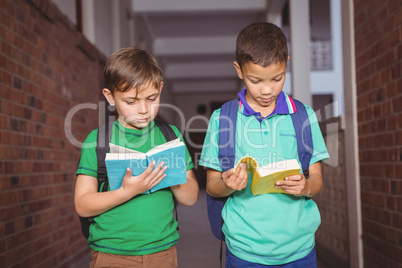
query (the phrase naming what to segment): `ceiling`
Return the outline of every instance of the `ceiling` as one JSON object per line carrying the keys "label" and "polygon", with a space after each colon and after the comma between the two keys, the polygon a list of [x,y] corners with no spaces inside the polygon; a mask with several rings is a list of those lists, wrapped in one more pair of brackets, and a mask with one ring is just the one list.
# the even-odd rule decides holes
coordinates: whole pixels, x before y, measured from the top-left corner
{"label": "ceiling", "polygon": [[132,0],[132,8],[135,21],[136,42],[156,56],[163,67],[164,71],[165,83],[173,93],[216,92],[230,92],[237,91],[240,86],[233,65],[235,58],[235,44],[237,35],[244,26],[252,22],[265,21],[270,17],[271,21],[279,18],[286,0],[255,0],[251,1],[237,0],[168,0]]}

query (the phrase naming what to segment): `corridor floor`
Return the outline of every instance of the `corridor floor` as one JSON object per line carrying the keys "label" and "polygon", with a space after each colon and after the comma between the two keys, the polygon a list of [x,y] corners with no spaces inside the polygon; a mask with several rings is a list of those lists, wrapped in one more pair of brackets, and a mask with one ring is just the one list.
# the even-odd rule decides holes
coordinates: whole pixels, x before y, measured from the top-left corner
{"label": "corridor floor", "polygon": [[[205,191],[200,191],[200,198],[196,205],[190,207],[178,206],[179,229],[180,237],[178,244],[176,246],[178,254],[179,268],[220,268],[220,263],[219,256],[221,243],[211,233],[207,214],[206,197]],[[224,266],[224,256],[223,257],[223,268]],[[225,251],[224,244],[223,247]]]}

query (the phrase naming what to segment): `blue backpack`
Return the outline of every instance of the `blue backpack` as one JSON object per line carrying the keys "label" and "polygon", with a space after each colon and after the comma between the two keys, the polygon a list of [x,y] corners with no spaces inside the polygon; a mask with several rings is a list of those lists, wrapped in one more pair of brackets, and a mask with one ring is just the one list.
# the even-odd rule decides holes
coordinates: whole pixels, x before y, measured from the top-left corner
{"label": "blue backpack", "polygon": [[[234,167],[235,161],[235,138],[236,122],[239,99],[235,99],[222,105],[219,121],[219,151],[218,156],[223,172],[224,172]],[[310,162],[312,156],[311,152],[311,148],[313,148],[311,129],[309,122],[308,115],[305,106],[300,101],[293,99],[297,110],[295,113],[291,114],[292,121],[295,129],[299,159],[301,163],[303,172],[306,178],[310,175],[308,170]],[[222,231],[223,222],[222,215],[222,210],[228,197],[218,198],[212,197],[207,192],[207,204],[208,216],[212,232],[216,238],[222,241],[225,241],[225,237]]]}

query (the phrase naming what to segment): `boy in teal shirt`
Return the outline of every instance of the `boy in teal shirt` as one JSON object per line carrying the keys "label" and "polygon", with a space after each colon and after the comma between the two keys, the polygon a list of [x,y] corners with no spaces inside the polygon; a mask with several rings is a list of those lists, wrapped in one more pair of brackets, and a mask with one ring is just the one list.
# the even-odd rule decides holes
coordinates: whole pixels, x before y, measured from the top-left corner
{"label": "boy in teal shirt", "polygon": [[[223,173],[218,156],[218,138],[220,109],[214,111],[211,117],[201,156],[200,165],[207,166],[207,193],[214,197],[228,197],[222,212],[223,223],[222,230],[225,235],[227,248],[226,259],[226,267],[268,267],[282,265],[281,267],[316,267],[315,246],[314,234],[320,223],[320,217],[318,209],[311,197],[319,193],[323,186],[321,170],[321,162],[329,157],[314,111],[310,107],[306,106],[311,126],[313,145],[313,154],[310,162],[308,179],[301,173],[276,182],[276,186],[289,194],[270,193],[254,196],[250,190],[251,176],[247,173],[245,165],[241,165],[235,172],[231,169]],[[297,159],[299,163],[295,131],[290,114],[297,112],[293,100],[282,91],[285,79],[288,56],[286,37],[278,27],[270,23],[255,23],[247,26],[240,32],[237,39],[235,68],[240,79],[244,81],[247,88],[238,93],[239,99],[235,140],[236,164],[244,155],[252,155],[257,161],[259,166],[288,159]]]}
{"label": "boy in teal shirt", "polygon": [[[83,217],[89,217],[96,216],[90,227],[88,243],[92,250],[92,261],[90,267],[142,267],[177,267],[177,254],[174,246],[178,240],[177,222],[173,217],[174,200],[186,206],[193,206],[198,199],[198,185],[192,170],[194,166],[186,147],[187,183],[160,190],[150,194],[141,194],[159,183],[165,176],[164,172],[168,167],[163,162],[156,166],[154,162],[139,176],[133,177],[131,170],[127,168],[121,187],[112,191],[98,192],[97,169],[97,159],[95,148],[98,130],[94,130],[88,136],[83,144],[77,176],[74,201],[77,213]],[[105,67],[105,79],[106,87],[102,92],[111,106],[115,106],[119,118],[113,123],[111,131],[111,143],[145,153],[152,148],[166,142],[160,128],[155,124],[154,119],[158,112],[161,91],[163,87],[162,72],[155,59],[145,51],[132,47],[117,50],[107,61]],[[177,128],[171,126],[176,136],[183,140]]]}

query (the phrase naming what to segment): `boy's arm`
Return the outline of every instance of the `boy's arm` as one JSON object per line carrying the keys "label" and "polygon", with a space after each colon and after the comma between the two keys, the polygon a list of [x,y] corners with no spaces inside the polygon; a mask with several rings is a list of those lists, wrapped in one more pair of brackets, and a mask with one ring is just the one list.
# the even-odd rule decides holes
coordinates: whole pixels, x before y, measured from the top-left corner
{"label": "boy's arm", "polygon": [[98,182],[96,178],[87,175],[79,174],[76,181],[74,201],[75,205],[76,212],[82,217],[89,217],[98,215],[128,200],[124,195],[119,194],[119,190],[103,192],[99,193],[97,190],[98,186]]}
{"label": "boy's arm", "polygon": [[186,171],[187,181],[185,184],[176,185],[170,187],[174,195],[176,200],[181,204],[185,206],[192,206],[198,201],[199,193],[199,189],[198,184],[196,180],[196,178],[192,169]]}
{"label": "boy's arm", "polygon": [[163,162],[152,171],[155,163],[153,163],[141,174],[135,177],[131,176],[132,172],[128,167],[126,173],[123,179],[122,186],[118,189],[112,191],[98,192],[98,183],[97,179],[91,176],[80,174],[77,177],[75,189],[74,201],[76,212],[82,217],[92,217],[103,213],[129,200],[133,197],[151,188],[157,184],[167,175],[163,174],[167,167],[163,167]]}
{"label": "boy's arm", "polygon": [[248,180],[248,174],[246,170],[246,163],[241,163],[239,167],[241,167],[236,169],[236,172],[233,173],[234,168],[222,173],[222,172],[209,168],[207,171],[207,184],[206,189],[207,193],[213,197],[224,197],[228,196],[234,192],[238,190],[242,190],[247,186]]}
{"label": "boy's arm", "polygon": [[321,162],[319,161],[309,166],[309,177],[307,180],[303,174],[293,175],[295,176],[289,176],[287,179],[278,181],[276,183],[276,188],[282,189],[288,193],[292,194],[296,196],[303,196],[312,197],[321,192],[323,188],[323,184],[321,166]]}

